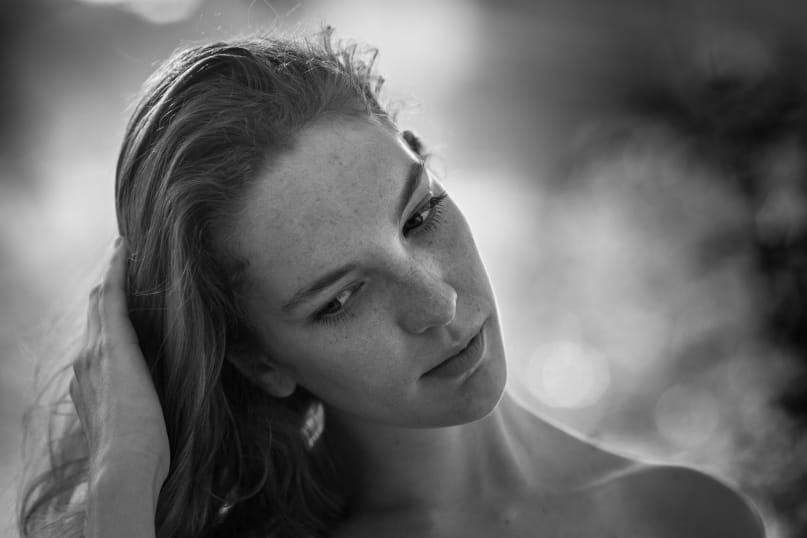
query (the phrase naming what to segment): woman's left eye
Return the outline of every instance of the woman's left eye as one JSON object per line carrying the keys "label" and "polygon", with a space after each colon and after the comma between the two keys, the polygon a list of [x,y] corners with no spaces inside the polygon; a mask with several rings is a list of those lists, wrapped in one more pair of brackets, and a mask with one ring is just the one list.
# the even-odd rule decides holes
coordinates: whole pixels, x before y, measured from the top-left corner
{"label": "woman's left eye", "polygon": [[442,205],[447,196],[446,191],[434,196],[433,196],[422,206],[405,222],[403,229],[403,234],[407,235],[413,230],[420,232],[424,232],[433,229],[440,221],[442,214]]}

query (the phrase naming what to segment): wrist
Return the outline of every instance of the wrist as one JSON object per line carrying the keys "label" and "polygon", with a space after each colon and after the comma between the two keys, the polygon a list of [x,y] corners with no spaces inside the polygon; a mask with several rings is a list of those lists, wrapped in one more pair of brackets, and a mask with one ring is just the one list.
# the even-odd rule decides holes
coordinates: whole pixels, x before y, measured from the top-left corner
{"label": "wrist", "polygon": [[168,475],[169,465],[168,461],[155,455],[147,453],[110,447],[107,449],[98,451],[95,456],[91,458],[89,471],[90,487],[102,490],[118,487],[123,483],[129,491],[137,491],[141,494],[148,493],[155,504],[163,484]]}
{"label": "wrist", "polygon": [[155,518],[157,502],[162,482],[155,470],[144,471],[144,467],[138,462],[118,460],[103,463],[97,462],[91,466],[90,471],[85,535],[90,538],[114,536],[121,538],[142,538],[155,536]]}

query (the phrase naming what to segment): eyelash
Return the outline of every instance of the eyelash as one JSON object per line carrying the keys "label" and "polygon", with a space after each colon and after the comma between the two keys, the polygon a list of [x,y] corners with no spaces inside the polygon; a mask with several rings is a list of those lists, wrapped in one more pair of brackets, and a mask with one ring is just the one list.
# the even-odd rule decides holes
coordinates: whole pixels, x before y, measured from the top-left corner
{"label": "eyelash", "polygon": [[[407,237],[411,230],[417,230],[418,233],[423,233],[434,229],[442,220],[443,203],[447,197],[447,193],[443,192],[439,194],[431,197],[425,205],[420,208],[405,222],[404,226],[403,235]],[[407,226],[411,220],[420,215],[427,210],[429,213],[422,223],[415,227],[407,228]]]}
{"label": "eyelash", "polygon": [[[430,198],[426,204],[417,209],[415,213],[408,219],[404,225],[403,236],[408,236],[413,229],[419,233],[426,233],[436,228],[442,220],[443,214],[443,204],[448,195],[447,192],[443,192]],[[334,313],[329,314],[327,311],[329,306],[336,301],[339,296],[347,291],[352,291],[350,298],[354,294],[359,291],[363,284],[359,283],[340,291],[326,306],[314,314],[314,321],[318,323],[328,324],[332,324],[342,320],[353,313],[343,305],[339,310]],[[412,219],[428,210],[428,215],[422,223],[416,226],[407,229],[406,226]]]}
{"label": "eyelash", "polygon": [[[351,313],[350,311],[345,309],[344,304],[339,310],[334,313],[330,314],[327,312],[328,308],[332,303],[337,302],[337,298],[346,291],[351,291],[351,294],[348,299],[364,285],[359,283],[349,287],[341,291],[319,311],[314,314],[314,321],[327,324],[335,323]],[[346,304],[347,299],[345,301]]]}

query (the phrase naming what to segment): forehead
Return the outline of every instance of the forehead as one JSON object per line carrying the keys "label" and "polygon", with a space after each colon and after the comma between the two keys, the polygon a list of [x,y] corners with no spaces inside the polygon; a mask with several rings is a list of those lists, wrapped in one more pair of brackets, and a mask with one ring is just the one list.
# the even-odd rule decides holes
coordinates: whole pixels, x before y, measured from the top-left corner
{"label": "forehead", "polygon": [[253,284],[273,298],[280,300],[323,272],[348,262],[355,261],[378,245],[391,230],[397,230],[396,204],[408,170],[416,158],[393,129],[368,121],[340,120],[314,124],[300,133],[292,150],[280,156],[254,185],[235,225],[236,250],[248,262],[247,275]]}

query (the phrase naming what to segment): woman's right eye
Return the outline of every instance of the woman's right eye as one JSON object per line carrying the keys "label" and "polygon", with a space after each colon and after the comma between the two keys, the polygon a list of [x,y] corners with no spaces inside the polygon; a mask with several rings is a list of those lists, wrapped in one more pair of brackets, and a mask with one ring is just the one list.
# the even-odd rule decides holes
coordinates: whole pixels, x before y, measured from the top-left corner
{"label": "woman's right eye", "polygon": [[349,290],[343,290],[324,307],[320,312],[326,315],[330,315],[334,314],[339,311],[343,308],[346,302],[349,297]]}
{"label": "woman's right eye", "polygon": [[346,305],[352,296],[361,286],[361,284],[357,284],[341,291],[314,315],[315,321],[322,322],[334,322],[340,319],[347,314]]}

